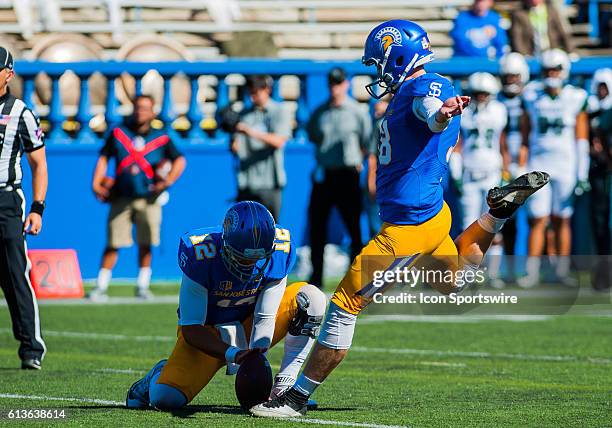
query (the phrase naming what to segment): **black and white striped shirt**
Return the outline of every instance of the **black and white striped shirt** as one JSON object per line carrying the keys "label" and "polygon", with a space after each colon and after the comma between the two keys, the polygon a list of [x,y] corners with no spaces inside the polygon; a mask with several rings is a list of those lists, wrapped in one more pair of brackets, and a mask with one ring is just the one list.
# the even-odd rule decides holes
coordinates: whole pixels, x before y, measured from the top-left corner
{"label": "black and white striped shirt", "polygon": [[39,120],[33,112],[26,106],[24,102],[8,93],[0,97],[0,188],[11,186],[20,186],[22,178],[21,159],[24,151],[29,153],[44,147],[44,135]]}

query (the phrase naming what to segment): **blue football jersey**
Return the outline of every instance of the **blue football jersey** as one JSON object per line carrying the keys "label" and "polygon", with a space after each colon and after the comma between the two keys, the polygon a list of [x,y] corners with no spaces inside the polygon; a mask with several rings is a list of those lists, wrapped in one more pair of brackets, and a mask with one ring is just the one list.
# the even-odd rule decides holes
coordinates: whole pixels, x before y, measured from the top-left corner
{"label": "blue football jersey", "polygon": [[435,216],[443,207],[443,190],[442,181],[447,173],[449,156],[457,141],[460,129],[460,116],[452,118],[444,132],[435,133],[430,130],[427,124],[416,116],[413,111],[413,100],[417,97],[434,96],[442,101],[455,96],[455,90],[449,80],[437,74],[427,73],[403,84],[392,99],[380,124],[380,139],[378,147],[377,190],[377,201],[380,206],[380,216],[383,221],[394,224],[420,224]]}
{"label": "blue football jersey", "polygon": [[[227,270],[221,257],[222,247],[222,227],[203,228],[192,230],[181,237],[178,255],[178,263],[184,274],[194,281],[206,288],[208,292],[208,303],[205,324],[210,325],[235,321],[242,321],[253,313],[257,298],[264,288],[271,282],[280,280],[287,276],[294,264],[296,259],[295,250],[291,243],[289,231],[277,225],[276,231],[275,250],[270,261],[266,267],[263,276],[260,281],[247,283],[242,282]],[[259,266],[263,265],[264,261],[257,262]]]}

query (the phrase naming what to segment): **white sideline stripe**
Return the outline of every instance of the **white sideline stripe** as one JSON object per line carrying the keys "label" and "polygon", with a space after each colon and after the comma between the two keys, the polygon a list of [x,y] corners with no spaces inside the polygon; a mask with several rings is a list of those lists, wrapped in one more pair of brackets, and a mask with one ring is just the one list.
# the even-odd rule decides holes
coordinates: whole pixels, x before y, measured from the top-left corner
{"label": "white sideline stripe", "polygon": [[[596,357],[585,357],[553,355],[522,354],[504,353],[475,352],[471,351],[454,351],[402,348],[388,348],[372,347],[354,346],[349,349],[355,352],[389,353],[394,354],[407,354],[429,356],[453,356],[475,358],[492,358],[521,360],[544,361],[584,361],[596,364],[612,364],[612,359]],[[170,336],[136,336],[117,334],[93,333],[45,330],[45,335],[49,336],[66,337],[84,339],[93,339],[117,341],[134,341],[175,342],[177,338]],[[5,328],[0,328],[0,333],[12,333],[12,330]]]}
{"label": "white sideline stripe", "polygon": [[351,351],[360,352],[386,353],[395,354],[404,354],[430,356],[453,356],[473,358],[492,358],[535,361],[586,361],[595,364],[612,364],[612,360],[610,359],[595,357],[585,357],[581,358],[574,356],[544,355],[526,354],[497,353],[481,352],[455,351],[426,350],[422,349],[400,348],[380,348],[355,346],[350,348]]}
{"label": "white sideline stripe", "polygon": [[[126,402],[98,399],[70,397],[55,397],[28,395],[4,393],[0,393],[0,398],[13,399],[43,400],[48,401],[66,401],[97,404],[119,406],[124,407]],[[300,423],[308,424],[329,425],[353,427],[372,428],[408,428],[404,426],[375,424],[365,423],[347,422],[308,418],[288,418],[284,420]]]}
{"label": "white sideline stripe", "polygon": [[96,399],[85,398],[69,397],[52,397],[44,396],[26,395],[18,394],[0,393],[0,398],[13,399],[45,400],[46,401],[67,401],[87,403],[108,405],[123,406],[125,405],[125,402],[121,402],[108,400]]}

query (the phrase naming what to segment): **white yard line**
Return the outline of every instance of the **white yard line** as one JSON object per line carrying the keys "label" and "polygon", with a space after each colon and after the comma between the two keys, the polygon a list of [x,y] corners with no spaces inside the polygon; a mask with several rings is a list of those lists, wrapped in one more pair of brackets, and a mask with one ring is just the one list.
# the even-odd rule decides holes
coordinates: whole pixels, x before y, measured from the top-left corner
{"label": "white yard line", "polygon": [[[598,357],[562,355],[547,355],[512,353],[497,353],[466,351],[438,350],[406,348],[391,348],[375,347],[353,346],[350,351],[357,352],[378,353],[401,354],[443,357],[448,356],[452,357],[483,358],[537,361],[557,361],[561,362],[565,361],[586,362],[594,364],[612,364],[612,359],[602,358]],[[64,337],[80,339],[90,339],[116,341],[169,342],[174,342],[177,338],[170,336],[137,336],[118,334],[61,331],[44,330],[42,335],[49,336]],[[5,328],[0,328],[0,334],[4,333],[8,333],[12,334],[12,330]]]}
{"label": "white yard line", "polygon": [[589,362],[595,364],[612,364],[612,360],[610,359],[595,357],[585,357],[553,355],[522,354],[478,352],[462,351],[454,351],[434,350],[403,348],[382,348],[354,346],[349,349],[354,352],[381,353],[432,356],[442,357],[445,356],[452,356],[472,358],[485,358],[536,361],[562,361]]}
{"label": "white yard line", "polygon": [[[82,339],[94,339],[98,340],[121,341],[168,342],[175,342],[177,337],[167,336],[137,336],[118,334],[95,333],[83,332],[57,331],[47,330],[43,330],[43,335],[51,337],[64,337]],[[0,328],[0,333],[12,333],[12,329]]]}
{"label": "white yard line", "polygon": [[493,314],[489,315],[471,315],[467,314],[457,315],[406,315],[397,314],[393,315],[364,315],[358,319],[358,323],[363,324],[376,324],[390,321],[395,322],[408,322],[437,323],[475,323],[483,321],[502,321],[521,322],[544,321],[551,319],[553,315],[531,315],[517,314],[497,315]]}
{"label": "white yard line", "polygon": [[[38,301],[39,306],[70,306],[93,305],[136,305],[159,304],[178,304],[179,299],[178,295],[162,295],[160,296],[154,296],[153,298],[145,300],[141,298],[125,296],[126,297],[109,297],[108,300],[102,301],[93,301],[85,298],[75,299],[43,299]],[[3,298],[0,302],[0,307],[6,307],[7,305],[6,301]]]}
{"label": "white yard line", "polygon": [[5,393],[0,393],[0,398],[11,399],[23,399],[34,400],[57,401],[63,401],[76,402],[107,405],[121,406],[125,406],[125,402],[121,402],[108,400],[87,398],[67,397],[52,397],[46,396],[28,395]]}
{"label": "white yard line", "polygon": [[107,368],[103,368],[101,369],[94,370],[94,372],[99,373],[121,374],[144,374],[147,372],[143,370],[131,369],[121,369]]}
{"label": "white yard line", "polygon": [[461,363],[450,363],[446,362],[428,361],[421,361],[417,363],[425,366],[442,367],[463,368],[467,367],[467,364]]}
{"label": "white yard line", "polygon": [[406,426],[392,425],[386,425],[365,423],[349,422],[344,422],[328,420],[316,419],[306,417],[302,419],[300,418],[287,418],[283,420],[294,422],[307,424],[326,425],[343,426],[352,427],[375,428],[407,428]]}
{"label": "white yard line", "polygon": [[[9,393],[0,393],[0,398],[11,399],[39,400],[48,401],[63,401],[107,405],[121,407],[125,406],[125,402],[99,399],[75,397],[56,397],[32,395],[15,394]],[[351,427],[372,428],[408,428],[404,426],[365,423],[351,422],[347,422],[310,418],[304,417],[306,418],[288,418],[287,421],[313,425],[330,425]]]}

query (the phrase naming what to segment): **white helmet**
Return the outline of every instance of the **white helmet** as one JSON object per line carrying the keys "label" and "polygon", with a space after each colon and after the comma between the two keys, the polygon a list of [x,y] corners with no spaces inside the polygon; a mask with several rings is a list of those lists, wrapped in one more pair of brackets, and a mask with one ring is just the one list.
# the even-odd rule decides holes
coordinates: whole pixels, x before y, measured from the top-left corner
{"label": "white helmet", "polygon": [[603,68],[597,70],[594,74],[591,82],[591,86],[590,90],[591,94],[597,94],[598,86],[603,83],[608,87],[608,91],[612,93],[612,68]]}
{"label": "white helmet", "polygon": [[570,67],[571,66],[569,56],[561,49],[556,48],[554,49],[547,50],[542,53],[541,61],[541,65],[542,69],[548,69],[561,68],[561,79],[567,79],[569,75]]}
{"label": "white helmet", "polygon": [[500,75],[519,75],[521,82],[523,85],[527,83],[530,75],[529,68],[525,59],[520,53],[516,52],[512,52],[503,56],[500,60]]}
{"label": "white helmet", "polygon": [[468,86],[469,90],[473,93],[478,92],[482,92],[490,94],[496,96],[500,89],[500,85],[498,81],[494,76],[489,73],[485,72],[478,72],[471,75],[468,80]]}

